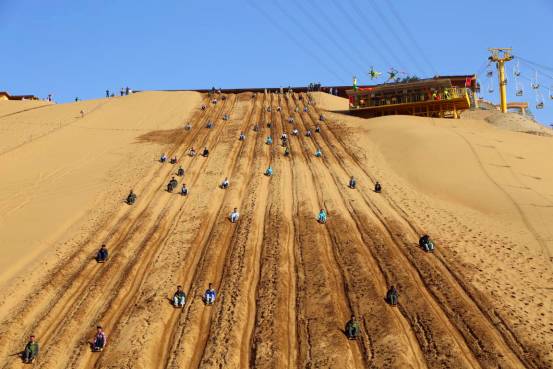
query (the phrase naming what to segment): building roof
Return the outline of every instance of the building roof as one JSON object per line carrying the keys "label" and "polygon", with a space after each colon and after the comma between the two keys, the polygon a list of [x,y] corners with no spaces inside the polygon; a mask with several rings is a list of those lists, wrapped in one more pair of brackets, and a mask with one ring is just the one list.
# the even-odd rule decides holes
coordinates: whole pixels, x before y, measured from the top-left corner
{"label": "building roof", "polygon": [[6,91],[0,91],[0,95],[3,95],[7,97],[9,101],[10,100],[39,100],[39,98],[33,95],[11,95]]}

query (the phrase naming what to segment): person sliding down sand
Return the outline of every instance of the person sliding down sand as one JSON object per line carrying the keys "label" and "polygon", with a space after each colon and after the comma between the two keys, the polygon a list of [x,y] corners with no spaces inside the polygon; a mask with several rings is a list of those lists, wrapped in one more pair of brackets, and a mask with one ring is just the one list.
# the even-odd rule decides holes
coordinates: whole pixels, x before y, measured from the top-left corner
{"label": "person sliding down sand", "polygon": [[395,306],[397,305],[398,301],[398,292],[396,288],[392,285],[388,291],[386,296],[386,300],[390,305]]}
{"label": "person sliding down sand", "polygon": [[377,181],[376,181],[374,190],[376,193],[380,193],[382,190],[381,184]]}
{"label": "person sliding down sand", "polygon": [[229,182],[227,177],[225,177],[225,178],[221,184],[221,188],[223,189],[227,189],[229,186]]}
{"label": "person sliding down sand", "polygon": [[183,170],[182,166],[179,166],[178,170],[177,171],[177,175],[181,177],[184,176],[184,168]]}
{"label": "person sliding down sand", "polygon": [[216,292],[212,287],[212,283],[209,283],[208,289],[205,291],[204,296],[204,300],[207,305],[212,305],[215,301],[216,296]]}
{"label": "person sliding down sand", "polygon": [[327,214],[325,210],[323,209],[321,209],[319,213],[318,218],[319,223],[323,224],[326,223],[327,219]]}
{"label": "person sliding down sand", "polygon": [[271,176],[273,175],[273,171],[272,166],[270,166],[266,169],[265,174],[267,176]]}
{"label": "person sliding down sand", "polygon": [[244,141],[245,139],[245,134],[242,132],[241,131],[239,138],[240,141]]}
{"label": "person sliding down sand", "polygon": [[189,156],[193,157],[196,156],[196,151],[193,147],[191,148],[190,148],[189,152]]}
{"label": "person sliding down sand", "polygon": [[360,330],[359,323],[354,315],[352,315],[350,320],[346,323],[345,332],[348,339],[354,340],[358,338],[359,332]]}
{"label": "person sliding down sand", "polygon": [[39,346],[37,341],[36,343],[35,336],[31,335],[28,342],[25,347],[23,352],[22,355],[23,362],[27,364],[32,363],[34,359],[35,359],[39,352]]}
{"label": "person sliding down sand", "polygon": [[165,163],[167,160],[167,155],[164,153],[163,153],[160,158],[160,162],[163,163]]}
{"label": "person sliding down sand", "polygon": [[175,293],[173,297],[173,306],[178,308],[184,306],[186,301],[186,295],[184,291],[182,290],[182,286],[178,285],[180,286],[177,286],[177,290]]}
{"label": "person sliding down sand", "polygon": [[208,151],[207,147],[205,147],[202,153],[202,156],[207,157],[208,157],[209,153],[209,149]]}
{"label": "person sliding down sand", "polygon": [[351,189],[355,189],[356,187],[356,181],[354,177],[352,175],[349,182],[349,186]]}
{"label": "person sliding down sand", "polygon": [[229,217],[232,223],[236,223],[238,221],[239,217],[239,213],[237,209],[238,208],[234,208],[234,209],[231,213]]}
{"label": "person sliding down sand", "polygon": [[172,179],[168,182],[167,187],[167,192],[172,192],[174,188],[175,189],[178,184],[178,182],[173,176]]}
{"label": "person sliding down sand", "polygon": [[136,195],[131,188],[130,192],[127,197],[127,203],[130,205],[134,204],[136,200]]}
{"label": "person sliding down sand", "polygon": [[317,157],[321,157],[322,156],[322,152],[321,152],[320,148],[318,148],[315,153],[316,158]]}
{"label": "person sliding down sand", "polygon": [[104,263],[108,258],[108,251],[105,244],[103,244],[97,253],[96,257],[96,261],[99,263]]}
{"label": "person sliding down sand", "polygon": [[103,351],[104,348],[107,342],[107,337],[101,326],[97,326],[97,332],[94,340],[92,344],[92,351],[94,352],[98,352]]}
{"label": "person sliding down sand", "polygon": [[266,139],[266,144],[270,145],[271,144],[273,143],[272,137],[270,136],[269,135]]}
{"label": "person sliding down sand", "polygon": [[432,241],[430,240],[429,236],[425,234],[425,235],[422,236],[419,241],[419,244],[424,251],[429,252],[433,252],[434,250],[434,245]]}
{"label": "person sliding down sand", "polygon": [[184,196],[188,195],[188,190],[186,186],[187,185],[183,183],[182,186],[181,191],[181,195]]}

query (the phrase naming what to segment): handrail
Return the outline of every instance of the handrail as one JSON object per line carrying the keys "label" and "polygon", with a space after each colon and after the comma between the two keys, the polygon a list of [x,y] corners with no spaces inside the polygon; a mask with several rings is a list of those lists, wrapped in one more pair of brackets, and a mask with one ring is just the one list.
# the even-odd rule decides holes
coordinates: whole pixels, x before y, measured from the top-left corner
{"label": "handrail", "polygon": [[350,96],[350,108],[362,108],[384,106],[412,103],[435,101],[445,101],[462,98],[468,98],[469,94],[469,88],[452,86],[432,91],[421,91],[403,94],[399,91],[397,95],[387,96],[367,95],[362,97],[356,96]]}

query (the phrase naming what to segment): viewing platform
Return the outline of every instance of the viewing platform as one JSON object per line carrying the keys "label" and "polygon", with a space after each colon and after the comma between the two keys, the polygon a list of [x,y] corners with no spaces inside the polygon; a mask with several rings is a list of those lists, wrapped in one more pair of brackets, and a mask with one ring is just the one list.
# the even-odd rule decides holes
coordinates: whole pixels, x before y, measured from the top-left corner
{"label": "viewing platform", "polygon": [[[451,78],[440,77],[404,83],[392,83],[373,86],[361,87],[357,89],[350,89],[346,91],[350,104],[349,114],[366,118],[376,117],[388,115],[410,115],[443,118],[459,118],[461,112],[470,108],[472,104],[474,93],[477,89],[477,84],[474,76],[458,76],[453,83]],[[460,85],[459,80],[463,80],[465,86]]]}

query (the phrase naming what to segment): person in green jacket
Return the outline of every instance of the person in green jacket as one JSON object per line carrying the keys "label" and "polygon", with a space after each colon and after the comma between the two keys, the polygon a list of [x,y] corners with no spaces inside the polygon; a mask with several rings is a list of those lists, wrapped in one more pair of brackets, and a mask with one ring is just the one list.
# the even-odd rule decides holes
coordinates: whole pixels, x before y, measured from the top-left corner
{"label": "person in green jacket", "polygon": [[23,352],[23,359],[24,363],[30,363],[35,359],[39,352],[39,346],[37,341],[36,343],[35,336],[31,335],[29,339],[29,342],[27,343]]}
{"label": "person in green jacket", "polygon": [[351,318],[346,324],[345,332],[348,339],[357,339],[360,329],[359,323],[356,319],[355,315],[352,315]]}

